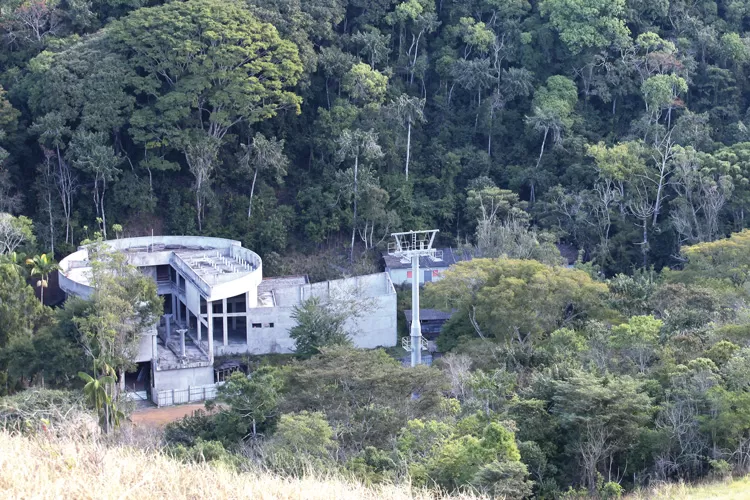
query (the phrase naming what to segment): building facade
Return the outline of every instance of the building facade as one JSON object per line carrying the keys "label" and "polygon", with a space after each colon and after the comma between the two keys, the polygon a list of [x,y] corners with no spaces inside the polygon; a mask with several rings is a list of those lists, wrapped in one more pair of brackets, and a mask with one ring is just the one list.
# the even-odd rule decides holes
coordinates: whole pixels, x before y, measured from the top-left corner
{"label": "building facade", "polygon": [[[312,297],[318,297],[321,301],[348,308],[353,312],[346,326],[356,347],[367,348],[396,345],[397,339],[395,291],[387,272],[312,284],[305,277],[263,278],[261,257],[234,240],[194,236],[160,236],[110,240],[105,243],[111,250],[126,253],[129,262],[156,281],[159,295],[164,297],[165,314],[151,331],[143,332],[137,362],[140,368],[150,367],[150,388],[157,391],[209,385],[215,383],[214,360],[216,356],[250,354],[293,353],[296,346],[288,331],[297,324],[292,316],[295,307]],[[60,286],[66,293],[86,298],[92,291],[89,282],[91,270],[87,246],[60,261]]]}
{"label": "building facade", "polygon": [[[426,257],[420,258],[419,284],[423,284],[427,282],[437,281],[441,279],[446,271],[453,265],[459,262],[472,259],[471,253],[467,250],[448,248],[436,249],[441,258],[434,260]],[[389,274],[392,282],[396,285],[411,285],[412,281],[412,274],[411,263],[402,261],[400,258],[384,253],[383,257],[385,272]]]}

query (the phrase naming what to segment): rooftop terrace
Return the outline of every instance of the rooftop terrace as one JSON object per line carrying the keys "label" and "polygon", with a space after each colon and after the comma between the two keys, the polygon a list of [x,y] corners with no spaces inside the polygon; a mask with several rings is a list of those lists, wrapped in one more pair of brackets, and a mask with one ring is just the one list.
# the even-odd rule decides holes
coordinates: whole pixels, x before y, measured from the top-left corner
{"label": "rooftop terrace", "polygon": [[[206,298],[216,294],[217,289],[221,289],[217,295],[228,296],[230,285],[234,282],[240,282],[253,275],[252,281],[260,281],[262,263],[260,257],[253,252],[242,247],[239,242],[233,240],[195,236],[155,236],[118,239],[104,242],[111,250],[123,252],[128,258],[129,263],[137,267],[151,267],[165,265],[170,265],[195,284]],[[84,246],[77,251],[63,259],[60,264],[62,277],[61,286],[66,292],[86,296],[90,287],[91,269],[88,247]]]}

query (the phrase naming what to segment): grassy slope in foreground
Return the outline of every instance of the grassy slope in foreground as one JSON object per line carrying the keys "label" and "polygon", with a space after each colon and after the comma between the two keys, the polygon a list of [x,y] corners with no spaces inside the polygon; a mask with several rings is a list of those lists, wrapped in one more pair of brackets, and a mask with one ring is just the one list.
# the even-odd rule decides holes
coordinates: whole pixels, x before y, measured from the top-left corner
{"label": "grassy slope in foreground", "polygon": [[[340,478],[316,479],[289,479],[267,474],[237,473],[218,467],[178,462],[156,452],[122,447],[109,447],[89,441],[31,439],[0,432],[0,498],[74,498],[78,499],[141,498],[154,498],[313,499],[344,499],[349,500],[385,498],[399,500],[413,499],[430,500],[436,498],[428,492],[412,492],[403,487],[386,486],[369,488]],[[628,495],[626,500],[731,500],[750,499],[750,477],[731,482],[717,483],[694,487],[676,484],[668,484],[658,488]],[[478,497],[464,495],[456,498],[471,500]]]}
{"label": "grassy slope in foreground", "polygon": [[750,499],[750,476],[744,478],[726,482],[720,482],[697,486],[689,486],[682,484],[666,484],[654,489],[632,494],[626,497],[626,500],[739,500]]}
{"label": "grassy slope in foreground", "polygon": [[[172,498],[293,499],[345,499],[349,500],[385,498],[430,500],[434,497],[427,492],[414,493],[403,487],[386,486],[370,488],[338,478],[320,479],[287,479],[267,474],[237,473],[224,469],[205,465],[181,463],[158,453],[122,447],[108,447],[94,443],[68,440],[50,441],[13,436],[0,431],[0,498],[74,498],[79,499]],[[467,500],[477,497],[463,496]]]}

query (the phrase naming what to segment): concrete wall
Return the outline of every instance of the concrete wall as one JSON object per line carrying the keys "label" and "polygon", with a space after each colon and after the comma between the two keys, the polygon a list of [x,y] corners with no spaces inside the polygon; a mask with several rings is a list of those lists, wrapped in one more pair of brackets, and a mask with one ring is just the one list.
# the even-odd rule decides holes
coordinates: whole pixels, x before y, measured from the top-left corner
{"label": "concrete wall", "polygon": [[[320,283],[298,287],[290,287],[277,290],[276,295],[281,305],[270,307],[251,308],[249,323],[249,342],[245,344],[215,345],[214,349],[215,355],[244,354],[293,353],[295,348],[295,343],[289,336],[290,329],[297,325],[292,316],[294,306],[300,304],[300,298],[320,297],[324,302],[330,298],[337,300],[352,300],[346,306],[351,307],[359,313],[359,317],[347,321],[345,328],[350,333],[354,346],[362,348],[391,347],[397,344],[397,296],[386,274],[381,273],[372,275]],[[341,293],[362,293],[361,297],[346,296],[342,297]],[[253,328],[251,324],[260,324],[261,328]]]}
{"label": "concrete wall", "polygon": [[[197,236],[148,236],[105,241],[105,244],[112,250],[124,250],[129,248],[146,247],[152,244],[177,245],[196,247],[210,247],[219,250],[224,250],[234,257],[250,263],[254,270],[240,278],[221,283],[209,284],[202,281],[172,250],[128,252],[129,263],[140,268],[150,268],[156,266],[169,264],[178,269],[188,280],[192,280],[196,286],[208,300],[219,300],[251,291],[251,304],[257,303],[257,286],[262,282],[262,261],[257,254],[248,249],[242,248],[240,242],[228,239]],[[88,250],[84,247],[61,260],[60,286],[67,293],[83,297],[87,297],[91,292],[86,280],[80,282],[76,279],[81,273],[76,273],[75,268],[88,264]],[[152,275],[155,279],[155,267]]]}
{"label": "concrete wall", "polygon": [[185,287],[185,291],[186,307],[192,312],[194,316],[199,317],[201,316],[200,305],[200,299],[201,297],[200,292],[191,282],[187,282]]}
{"label": "concrete wall", "polygon": [[143,267],[139,267],[139,271],[153,280],[156,281],[157,274],[156,270],[156,266],[141,266]]}
{"label": "concrete wall", "polygon": [[59,286],[66,294],[86,299],[90,296],[93,290],[89,286],[77,282],[67,277],[67,276],[59,272]]}
{"label": "concrete wall", "polygon": [[84,249],[80,249],[66,257],[59,263],[60,269],[58,276],[60,288],[67,294],[76,296],[87,299],[93,290],[86,284],[77,282],[76,278],[81,276],[82,271],[88,264],[88,250]]}
{"label": "concrete wall", "polygon": [[142,332],[139,343],[139,347],[135,362],[143,362],[150,361],[157,356],[153,351],[154,347],[153,337],[158,334],[155,324],[151,330]]}
{"label": "concrete wall", "polygon": [[190,386],[200,386],[214,383],[214,371],[212,366],[204,366],[206,367],[185,368],[170,370],[154,370],[154,387],[156,391],[174,389],[186,389]]}
{"label": "concrete wall", "polygon": [[365,348],[388,347],[395,346],[398,340],[397,327],[397,297],[395,293],[371,299],[371,310],[367,311],[359,318],[347,321],[346,328],[351,334],[352,341],[356,347]]}

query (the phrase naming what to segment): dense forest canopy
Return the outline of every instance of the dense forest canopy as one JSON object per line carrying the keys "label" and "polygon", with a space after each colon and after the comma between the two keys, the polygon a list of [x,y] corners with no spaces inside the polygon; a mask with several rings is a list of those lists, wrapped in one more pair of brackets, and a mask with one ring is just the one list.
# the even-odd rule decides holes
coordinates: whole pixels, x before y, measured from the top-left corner
{"label": "dense forest canopy", "polygon": [[[370,0],[118,1],[3,0],[0,10],[3,51],[0,55],[1,211],[32,217],[39,246],[60,256],[96,231],[111,238],[115,224],[127,234],[196,233],[237,238],[269,259],[269,270],[284,271],[279,255],[347,246],[354,257],[381,244],[391,230],[438,227],[444,244],[476,244],[492,255],[494,238],[481,238],[482,223],[513,234],[531,232],[536,241],[563,241],[610,274],[640,266],[678,266],[681,246],[712,240],[745,227],[750,134],[747,130],[748,93],[745,85],[750,46],[745,36],[750,10],[745,1],[527,0],[497,1]],[[477,213],[475,200],[494,196],[488,189],[509,190],[522,215]]]}

